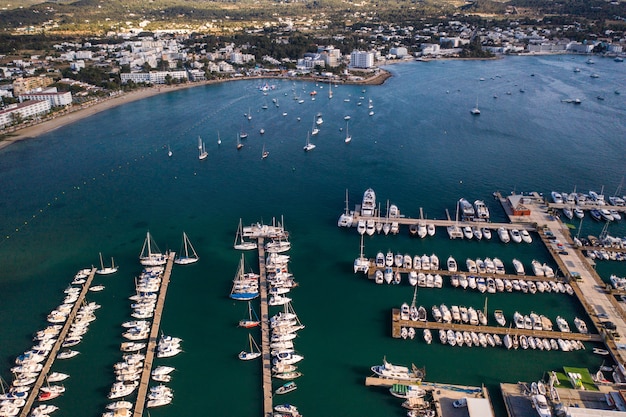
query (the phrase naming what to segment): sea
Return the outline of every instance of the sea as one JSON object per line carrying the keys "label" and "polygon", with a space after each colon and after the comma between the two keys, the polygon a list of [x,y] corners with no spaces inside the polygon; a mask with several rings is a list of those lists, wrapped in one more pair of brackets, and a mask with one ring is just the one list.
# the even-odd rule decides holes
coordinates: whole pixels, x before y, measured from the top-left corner
{"label": "sea", "polygon": [[[329,84],[287,79],[243,80],[174,91],[116,107],[0,150],[0,315],[1,319],[0,374],[9,382],[15,358],[33,345],[32,334],[46,326],[46,315],[63,301],[63,292],[79,269],[99,265],[99,252],[108,265],[112,256],[120,269],[115,275],[96,277],[94,284],[106,285],[104,292],[88,294],[88,300],[102,304],[74,359],[55,362],[53,370],[72,374],[64,383],[67,392],[52,402],[61,408],[54,416],[99,416],[106,408],[108,392],[114,380],[112,364],[121,360],[122,323],[130,318],[134,279],[141,271],[138,257],[148,230],[161,250],[179,251],[184,230],[201,258],[196,265],[174,267],[166,299],[161,332],[183,339],[181,355],[154,363],[176,367],[169,385],[175,394],[172,404],[144,412],[155,417],[196,415],[244,417],[262,414],[261,363],[239,361],[237,354],[248,347],[248,333],[260,341],[260,332],[236,327],[247,314],[247,304],[228,297],[241,254],[232,247],[239,219],[245,224],[281,222],[289,232],[292,245],[290,268],[300,285],[291,291],[292,305],[304,325],[294,344],[305,358],[299,365],[298,389],[274,401],[295,404],[304,416],[403,416],[406,410],[383,388],[365,387],[365,379],[384,357],[393,364],[424,366],[428,382],[488,387],[497,417],[507,415],[498,389],[501,382],[535,381],[564,366],[588,367],[594,373],[605,359],[591,353],[591,343],[585,351],[565,352],[456,347],[424,343],[420,333],[413,341],[391,338],[391,310],[413,299],[413,288],[405,281],[399,285],[378,285],[353,271],[353,261],[360,253],[360,237],[355,229],[338,229],[336,221],[347,205],[360,204],[365,189],[374,188],[383,214],[388,204],[396,204],[404,216],[440,219],[454,212],[458,198],[486,200],[494,221],[508,221],[493,193],[601,191],[607,196],[626,194],[623,184],[626,167],[626,66],[609,58],[566,55],[505,58],[496,60],[412,62],[385,67],[393,76],[380,86],[332,85],[333,99],[328,99]],[[433,238],[414,239],[404,227],[398,235],[364,237],[363,254],[373,258],[378,251],[438,255],[443,266],[451,254],[463,268],[466,258],[500,257],[512,273],[512,258],[519,258],[529,272],[531,259],[553,263],[536,235],[533,244],[501,244],[495,235],[491,241],[451,241],[441,227]],[[510,322],[515,311],[565,317],[572,326],[574,317],[586,317],[582,306],[571,296],[552,294],[483,294],[452,288],[447,280],[443,289],[419,289],[417,305],[457,304],[479,308],[502,309]],[[574,236],[600,235],[603,225],[589,218],[571,222]],[[611,274],[626,275],[625,264],[598,260],[596,270],[606,282]],[[309,140],[317,146],[309,153],[302,149],[319,113],[323,119],[319,134]],[[610,235],[626,236],[626,219],[607,226]],[[258,270],[256,252],[245,254],[246,270]],[[205,143],[209,157],[199,161],[198,138]],[[241,131],[249,133],[241,151],[235,148]],[[477,104],[480,116],[469,113]],[[347,129],[353,141],[344,143]],[[261,159],[263,147],[270,155]]]}

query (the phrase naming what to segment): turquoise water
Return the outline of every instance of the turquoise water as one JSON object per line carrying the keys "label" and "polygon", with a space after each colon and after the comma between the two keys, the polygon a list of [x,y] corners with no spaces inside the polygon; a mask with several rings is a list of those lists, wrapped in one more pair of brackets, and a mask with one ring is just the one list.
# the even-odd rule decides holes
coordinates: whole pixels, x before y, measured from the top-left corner
{"label": "turquoise water", "polygon": [[[491,192],[601,190],[612,196],[625,173],[626,92],[613,93],[626,85],[625,65],[605,58],[588,67],[583,57],[508,58],[494,61],[408,63],[387,68],[395,75],[382,86],[337,86],[328,101],[326,85],[278,80],[266,97],[257,89],[261,82],[245,81],[177,91],[115,108],[37,138],[0,150],[0,237],[0,312],[2,319],[1,375],[8,380],[14,357],[31,346],[32,332],[45,326],[45,315],[62,301],[62,291],[78,269],[98,263],[98,252],[114,257],[121,270],[114,276],[96,278],[108,288],[88,298],[103,304],[75,359],[55,364],[54,370],[71,372],[65,395],[55,401],[58,416],[99,416],[114,378],[111,365],[120,359],[121,323],[129,319],[133,279],[140,271],[137,257],[148,229],[162,250],[178,250],[185,230],[202,259],[197,265],[174,268],[162,324],[164,332],[183,338],[184,354],[156,362],[177,367],[170,385],[176,393],[172,405],[150,411],[151,415],[184,415],[212,410],[206,414],[244,416],[261,414],[260,364],[240,362],[235,355],[247,346],[247,331],[235,327],[247,306],[227,298],[240,254],[231,247],[239,217],[246,223],[283,217],[292,238],[291,268],[301,285],[293,291],[294,306],[305,326],[295,344],[304,356],[298,390],[276,400],[294,402],[304,415],[405,415],[398,402],[382,390],[364,387],[364,379],[385,354],[392,363],[425,365],[428,381],[488,386],[495,395],[498,383],[541,378],[544,371],[570,365],[597,368],[602,359],[586,351],[569,353],[458,348],[390,338],[390,309],[412,299],[410,286],[377,286],[351,270],[359,249],[358,233],[335,227],[348,189],[350,205],[360,202],[364,189],[372,186],[384,208],[388,199],[408,216],[418,216],[420,206],[428,218],[444,218],[446,207],[452,212],[459,197],[486,200],[495,222],[506,218]],[[500,257],[509,269],[515,256],[529,268],[532,258],[550,261],[541,244],[505,246],[497,242],[450,242],[442,229],[434,239],[415,240],[404,229],[399,236],[373,236],[365,239],[365,254],[372,257],[380,250],[414,254],[437,253],[442,263],[452,254],[462,266],[466,257]],[[488,298],[489,310],[502,308],[510,319],[515,310],[570,318],[583,313],[580,305],[564,295],[495,294]],[[482,308],[485,296],[449,288],[418,291],[418,304],[461,304]],[[311,139],[318,147],[308,154],[301,150],[317,112],[325,118],[319,135]],[[623,264],[600,263],[597,268],[605,280],[611,272],[626,275]],[[204,162],[197,159],[197,136],[205,139],[209,156]],[[586,218],[580,235],[599,234],[601,226]],[[250,134],[242,151],[235,151],[236,134],[243,128]],[[345,115],[350,115],[351,144],[344,144]],[[626,221],[610,227],[610,234],[624,236]],[[478,99],[481,115],[475,118],[469,112]],[[372,99],[375,114],[368,117],[367,100]],[[573,98],[584,100],[579,106],[560,101]],[[271,154],[265,161],[260,158],[263,145]],[[252,266],[256,256],[250,252],[245,259]],[[496,398],[496,412],[503,414],[501,402]],[[311,89],[319,91],[314,102],[309,97]]]}

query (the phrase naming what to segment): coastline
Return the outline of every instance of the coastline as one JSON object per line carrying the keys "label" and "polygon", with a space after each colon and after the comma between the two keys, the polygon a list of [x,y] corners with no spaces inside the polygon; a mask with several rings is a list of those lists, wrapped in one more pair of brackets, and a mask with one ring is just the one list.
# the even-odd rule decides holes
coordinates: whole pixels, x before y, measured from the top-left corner
{"label": "coastline", "polygon": [[[6,137],[0,141],[0,150],[22,140],[31,139],[52,131],[58,128],[81,120],[98,113],[118,106],[157,95],[188,88],[193,88],[208,85],[241,80],[264,79],[273,79],[278,77],[242,77],[226,79],[213,80],[173,85],[158,85],[116,95],[103,99],[97,99],[87,104],[78,106],[74,105],[62,113],[24,127],[5,133]],[[343,84],[371,85],[381,85],[392,75],[388,71],[381,69],[373,76],[357,82],[344,80]],[[305,80],[315,82],[322,80],[314,77],[304,78],[300,77],[280,77],[282,79]]]}

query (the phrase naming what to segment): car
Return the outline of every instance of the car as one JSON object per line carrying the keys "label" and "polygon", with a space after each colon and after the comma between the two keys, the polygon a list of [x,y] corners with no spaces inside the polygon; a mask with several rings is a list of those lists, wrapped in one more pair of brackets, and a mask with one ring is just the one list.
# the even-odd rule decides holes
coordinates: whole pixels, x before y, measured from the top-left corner
{"label": "car", "polygon": [[467,400],[466,397],[455,400],[452,404],[454,408],[462,408],[467,406]]}
{"label": "car", "polygon": [[568,255],[569,253],[565,250],[560,250],[558,253],[561,255]]}
{"label": "car", "polygon": [[613,322],[609,321],[605,321],[601,324],[606,328],[610,330],[616,330],[617,327],[616,326]]}

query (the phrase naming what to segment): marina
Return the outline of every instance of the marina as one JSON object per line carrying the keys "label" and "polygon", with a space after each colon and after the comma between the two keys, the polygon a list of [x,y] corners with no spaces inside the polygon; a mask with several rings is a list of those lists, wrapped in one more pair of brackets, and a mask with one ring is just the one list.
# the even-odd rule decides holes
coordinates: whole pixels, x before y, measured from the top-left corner
{"label": "marina", "polygon": [[[318,90],[317,100],[298,104],[291,96],[307,97],[314,85],[280,80],[266,98],[255,87],[257,80],[182,90],[114,109],[32,140],[17,143],[3,150],[3,205],[0,285],[3,295],[3,348],[5,364],[31,345],[32,329],[39,329],[66,283],[65,277],[83,264],[100,266],[97,253],[102,252],[105,268],[113,255],[118,273],[97,278],[107,289],[91,296],[103,305],[76,358],[56,362],[52,370],[72,375],[63,383],[68,391],[54,400],[55,416],[100,416],[108,402],[105,397],[115,377],[110,367],[120,360],[121,323],[129,319],[129,301],[139,269],[136,255],[148,229],[163,249],[180,249],[182,230],[187,232],[201,260],[190,266],[176,266],[161,327],[185,339],[185,354],[153,362],[177,367],[168,385],[177,396],[165,410],[149,410],[151,414],[189,415],[209,404],[216,415],[250,416],[265,413],[261,362],[241,362],[236,354],[248,344],[248,331],[236,324],[249,315],[248,304],[227,297],[241,253],[232,249],[237,221],[268,220],[276,212],[290,219],[291,268],[303,287],[283,296],[292,299],[307,327],[293,342],[307,357],[299,366],[298,389],[273,398],[273,402],[295,404],[303,415],[404,415],[407,410],[385,388],[363,387],[363,379],[384,355],[396,362],[428,367],[428,381],[472,387],[486,386],[497,416],[507,415],[498,383],[535,380],[545,371],[572,365],[597,370],[604,361],[606,378],[613,382],[614,354],[623,350],[620,290],[606,290],[610,275],[624,276],[622,263],[585,257],[585,247],[577,248],[566,237],[600,236],[604,223],[592,219],[552,221],[545,202],[553,189],[599,190],[602,184],[614,191],[622,175],[624,116],[623,97],[611,93],[621,81],[612,61],[598,58],[594,70],[602,75],[603,85],[588,86],[575,78],[571,66],[581,66],[582,56],[559,56],[472,62],[440,61],[393,66],[394,76],[382,87],[332,86],[334,100],[327,100],[328,85]],[[456,349],[420,340],[404,342],[391,337],[390,310],[410,301],[415,289],[406,283],[410,269],[402,270],[400,285],[378,285],[353,271],[360,244],[355,228],[336,228],[347,187],[354,202],[370,187],[375,190],[384,216],[388,200],[417,225],[424,218],[425,238],[410,237],[410,225],[398,221],[397,234],[374,231],[363,235],[363,256],[370,261],[378,251],[415,255],[438,255],[443,288],[418,287],[417,305],[463,305],[482,309],[486,294],[454,287],[445,259],[456,258],[457,274],[467,275],[465,259],[499,258],[505,263],[506,279],[514,280],[513,258],[519,260],[527,272],[517,278],[536,283],[553,280],[532,275],[531,260],[553,267],[556,283],[571,283],[582,275],[574,290],[582,294],[499,292],[489,296],[489,313],[501,308],[509,322],[514,311],[566,317],[574,334],[573,317],[583,318],[591,334],[606,337],[613,350],[601,342],[584,342],[586,349],[574,352],[494,349]],[[443,224],[430,235],[427,220],[454,221],[455,204],[461,199],[484,201],[490,212],[490,222],[464,222],[459,213],[459,224],[490,228],[492,239],[449,239]],[[527,189],[543,192],[537,218],[508,219],[499,201],[490,197],[495,189],[505,195]],[[512,231],[512,224],[524,223],[534,242],[502,244],[493,223]],[[324,118],[312,152],[303,152],[306,133],[318,111]],[[235,149],[244,112],[252,112],[252,121],[243,121],[249,136],[240,152]],[[625,236],[624,219],[609,223],[609,235]],[[246,252],[246,273],[257,270],[257,252]],[[204,138],[208,156],[204,162],[198,160],[197,136]],[[560,105],[560,98],[581,97],[581,106]],[[261,111],[259,106],[276,98],[282,106]],[[479,97],[481,115],[473,118],[468,111]],[[370,97],[377,106],[374,117],[364,112]],[[352,141],[345,145],[347,113]],[[274,390],[288,381],[272,377]],[[260,314],[260,296],[252,301],[254,311]],[[552,256],[562,249],[550,238],[557,239],[568,255]],[[519,80],[524,80],[525,94],[517,94]],[[235,386],[239,401],[227,401]],[[271,157],[261,160],[263,142]],[[261,335],[255,327],[252,337],[261,345]],[[268,306],[270,316],[284,307]],[[207,390],[206,379],[220,379]],[[609,354],[594,353],[594,348],[608,350]],[[603,93],[605,101],[590,100]],[[7,366],[2,377],[12,377]]]}

